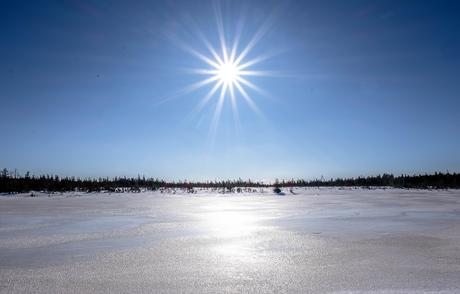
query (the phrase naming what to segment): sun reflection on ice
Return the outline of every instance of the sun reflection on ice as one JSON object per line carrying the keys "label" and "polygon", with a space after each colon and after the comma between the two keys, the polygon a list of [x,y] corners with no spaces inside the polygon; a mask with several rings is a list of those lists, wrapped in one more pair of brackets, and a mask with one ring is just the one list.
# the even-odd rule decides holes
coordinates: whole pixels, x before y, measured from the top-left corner
{"label": "sun reflection on ice", "polygon": [[210,229],[216,234],[220,237],[224,238],[228,238],[243,237],[248,235],[255,231],[256,227],[256,221],[255,217],[250,215],[232,211],[221,211],[217,212],[212,212],[206,214],[205,218],[208,223]]}
{"label": "sun reflection on ice", "polygon": [[216,238],[218,239],[217,244],[214,248],[216,253],[221,257],[243,259],[247,262],[251,261],[256,256],[255,253],[257,241],[256,233],[262,229],[262,227],[258,222],[258,218],[250,211],[241,211],[235,207],[231,207],[231,209],[228,207],[213,207],[213,211],[203,214],[203,221],[210,237]]}

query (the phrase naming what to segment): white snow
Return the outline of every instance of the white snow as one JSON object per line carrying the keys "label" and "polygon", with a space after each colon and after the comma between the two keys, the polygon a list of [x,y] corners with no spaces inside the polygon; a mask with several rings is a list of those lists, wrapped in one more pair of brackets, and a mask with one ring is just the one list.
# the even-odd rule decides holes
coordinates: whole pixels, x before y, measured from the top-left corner
{"label": "white snow", "polygon": [[0,196],[0,293],[122,293],[183,292],[196,293],[237,292],[254,293],[456,293],[460,287],[460,190],[422,190],[335,188],[296,188],[293,195],[287,188],[283,196],[275,195],[270,188],[256,193],[222,194],[208,190],[198,190],[195,195],[178,190],[174,193],[147,192],[137,193],[35,193],[36,197],[29,197],[30,193]]}

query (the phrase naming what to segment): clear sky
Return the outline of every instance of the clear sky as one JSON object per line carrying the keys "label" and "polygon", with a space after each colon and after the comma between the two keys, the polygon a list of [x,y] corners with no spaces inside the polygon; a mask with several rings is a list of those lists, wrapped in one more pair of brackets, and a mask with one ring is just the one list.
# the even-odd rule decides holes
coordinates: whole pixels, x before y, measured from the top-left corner
{"label": "clear sky", "polygon": [[[269,180],[275,178],[305,178],[367,175],[387,172],[398,173],[421,173],[439,171],[460,171],[460,1],[225,1],[217,5],[210,1],[104,1],[69,0],[65,1],[0,1],[0,112],[1,122],[0,166],[25,172],[83,176],[134,176],[138,174],[169,179],[192,179],[250,178],[256,180]],[[271,71],[269,76],[247,76],[248,80],[262,89],[266,95],[248,87],[244,88],[261,112],[257,114],[240,94],[236,92],[239,120],[227,96],[215,133],[210,132],[219,94],[214,95],[199,113],[195,109],[214,85],[210,84],[191,92],[182,89],[205,78],[189,70],[208,66],[183,48],[187,46],[209,57],[213,56],[199,37],[200,30],[216,50],[220,50],[216,6],[221,13],[225,39],[232,40],[242,23],[239,53],[262,26],[261,37],[247,56],[247,60],[268,54],[270,58],[253,65],[250,70]]]}

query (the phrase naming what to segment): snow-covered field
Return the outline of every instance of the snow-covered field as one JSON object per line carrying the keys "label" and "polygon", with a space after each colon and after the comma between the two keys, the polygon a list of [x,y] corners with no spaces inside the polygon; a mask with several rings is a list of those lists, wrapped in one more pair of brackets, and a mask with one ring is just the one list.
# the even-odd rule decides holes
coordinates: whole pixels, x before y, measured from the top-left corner
{"label": "snow-covered field", "polygon": [[0,293],[158,293],[165,292],[220,293],[224,292],[253,293],[440,293],[460,293],[460,190],[439,191],[384,189],[371,190],[361,189],[316,188],[298,189],[292,194],[287,189],[284,196],[274,195],[269,188],[262,193],[221,194],[211,191],[199,191],[195,194],[150,192],[140,193],[69,193],[48,195],[37,192],[35,198],[24,194],[0,197]]}

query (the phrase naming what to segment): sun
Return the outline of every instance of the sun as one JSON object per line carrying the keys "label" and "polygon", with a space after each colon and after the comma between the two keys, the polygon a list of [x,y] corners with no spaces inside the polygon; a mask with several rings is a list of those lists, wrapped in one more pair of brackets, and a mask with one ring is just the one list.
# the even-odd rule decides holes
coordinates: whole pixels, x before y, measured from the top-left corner
{"label": "sun", "polygon": [[233,35],[226,34],[223,24],[222,14],[218,0],[215,4],[216,27],[217,29],[219,44],[212,44],[203,32],[192,22],[190,26],[195,29],[196,36],[205,46],[208,52],[201,52],[177,39],[173,39],[181,48],[203,62],[203,68],[188,69],[192,74],[205,75],[205,78],[181,90],[178,95],[188,94],[206,86],[210,85],[210,89],[201,100],[194,112],[198,114],[211,100],[216,99],[215,109],[212,117],[210,133],[215,133],[225,101],[229,101],[231,105],[235,120],[238,125],[238,106],[239,100],[244,101],[257,115],[264,117],[251,96],[255,92],[264,96],[270,96],[251,81],[250,80],[253,76],[265,77],[274,76],[272,71],[267,71],[257,70],[253,67],[274,55],[269,53],[250,57],[254,48],[267,32],[272,24],[273,18],[269,17],[255,32],[252,38],[249,38],[247,44],[242,44],[241,39],[244,27],[245,19],[237,20],[237,26]]}
{"label": "sun", "polygon": [[240,69],[239,71],[238,66],[235,62],[231,61],[226,62],[220,65],[216,72],[216,76],[218,77],[219,81],[228,85],[229,86],[233,86],[240,77]]}

